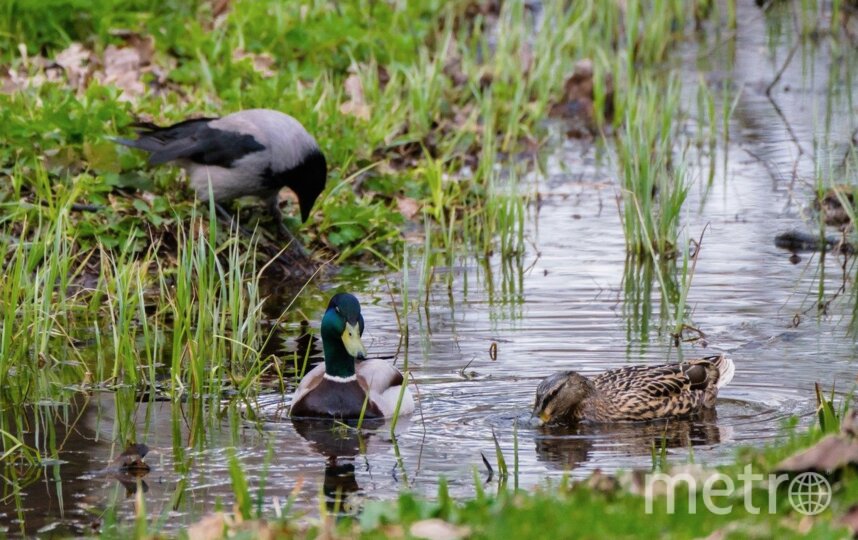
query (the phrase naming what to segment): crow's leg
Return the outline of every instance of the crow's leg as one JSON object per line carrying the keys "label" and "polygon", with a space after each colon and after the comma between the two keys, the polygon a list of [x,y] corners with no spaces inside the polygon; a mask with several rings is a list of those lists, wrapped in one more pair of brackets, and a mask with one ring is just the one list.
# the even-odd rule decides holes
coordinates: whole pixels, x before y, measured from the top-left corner
{"label": "crow's leg", "polygon": [[279,198],[276,193],[267,199],[267,204],[268,210],[272,217],[278,230],[279,235],[282,240],[288,240],[296,251],[305,257],[308,256],[308,251],[290,231],[283,221],[283,216],[279,204]]}
{"label": "crow's leg", "polygon": [[[215,202],[215,208],[218,215],[221,220],[226,222],[226,223],[231,229],[233,225],[237,227],[238,231],[245,235],[251,240],[254,236],[254,231],[238,224],[237,221],[232,214],[221,205]],[[275,258],[287,267],[293,267],[295,262],[291,260],[282,253],[276,253],[272,256]],[[268,251],[263,243],[265,237],[261,235],[259,237],[259,247],[263,249],[263,251]]]}
{"label": "crow's leg", "polygon": [[245,234],[248,238],[252,238],[254,233],[249,229],[239,224],[237,219],[223,206],[219,203],[215,202],[214,204],[216,212],[223,222],[224,221],[231,229],[233,225],[242,233]]}

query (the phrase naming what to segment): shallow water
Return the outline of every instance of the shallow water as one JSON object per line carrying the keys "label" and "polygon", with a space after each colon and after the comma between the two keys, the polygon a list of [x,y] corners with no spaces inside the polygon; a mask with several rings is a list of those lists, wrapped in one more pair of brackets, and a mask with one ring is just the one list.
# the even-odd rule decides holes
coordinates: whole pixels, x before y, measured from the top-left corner
{"label": "shallow water", "polygon": [[[447,478],[453,495],[466,496],[474,492],[474,470],[483,482],[488,475],[481,453],[495,466],[493,431],[511,465],[516,423],[520,485],[531,486],[566,472],[581,477],[596,469],[650,468],[652,447],[666,441],[670,462],[683,462],[691,450],[697,463],[715,464],[729,460],[740,446],[765,444],[780,436],[784,422],[795,414],[804,422],[812,421],[814,381],[846,393],[855,383],[856,342],[845,333],[851,312],[848,297],[831,304],[828,317],[815,317],[820,264],[817,255],[803,254],[797,265],[772,244],[775,234],[796,227],[812,227],[806,212],[815,173],[812,159],[800,155],[791,133],[809,150],[814,136],[827,138],[817,153],[840,157],[856,125],[847,98],[849,87],[837,82],[830,102],[826,49],[801,50],[773,93],[780,115],[763,91],[787,55],[788,45],[775,46],[776,59],[770,60],[764,16],[755,7],[742,7],[735,59],[728,61],[729,47],[698,63],[691,45],[682,59],[688,85],[697,80],[696,65],[710,76],[743,91],[731,124],[726,171],[721,148],[714,182],[706,188],[707,161],[695,170],[684,222],[689,239],[705,234],[688,301],[695,326],[705,333],[706,348],[699,342],[672,349],[669,337],[658,333],[659,292],[653,285],[649,331],[640,332],[642,309],[628,296],[624,242],[616,200],[615,168],[596,159],[597,149],[588,143],[565,140],[559,124],[548,157],[549,175],[539,178],[541,205],[530,209],[527,252],[515,261],[466,259],[454,268],[437,268],[428,295],[421,288],[417,269],[408,274],[409,298],[421,298],[420,309],[409,316],[410,341],[403,345],[384,277],[371,274],[353,282],[339,276],[324,287],[349,289],[362,299],[366,328],[364,339],[372,357],[394,358],[401,367],[406,355],[419,391],[419,412],[399,424],[395,443],[384,427],[357,435],[314,425],[295,426],[284,414],[288,398],[271,392],[250,407],[262,420],[227,413],[220,431],[209,432],[202,451],[190,450],[176,457],[175,440],[188,441],[187,411],[174,411],[168,401],[140,405],[137,415],[137,438],[154,449],[146,459],[154,468],[145,478],[147,512],[163,516],[169,529],[233,499],[228,464],[233,447],[253,487],[265,478],[265,507],[270,510],[295,495],[295,509],[317,514],[321,490],[332,505],[338,491],[352,508],[365,499],[389,498],[405,487],[432,494],[441,475]],[[715,352],[725,351],[736,361],[736,377],[720,394],[716,418],[667,424],[535,429],[528,422],[534,391],[541,377],[570,368],[589,374],[632,363],[656,363]],[[126,487],[104,469],[119,449],[112,447],[114,423],[113,393],[101,393],[70,408],[82,417],[68,436],[59,463],[46,465],[40,480],[28,485],[20,496],[29,533],[82,533],[101,521],[103,509],[114,505],[121,521],[134,516],[133,481]],[[831,256],[825,268],[828,296],[839,286],[842,275]],[[17,531],[15,505],[7,498],[0,507],[0,522]],[[284,326],[282,350],[292,350],[301,331],[297,324]],[[321,313],[312,313],[311,326],[317,329]],[[826,127],[824,120],[830,103],[833,121]],[[490,344],[497,343],[497,359],[490,358]]]}

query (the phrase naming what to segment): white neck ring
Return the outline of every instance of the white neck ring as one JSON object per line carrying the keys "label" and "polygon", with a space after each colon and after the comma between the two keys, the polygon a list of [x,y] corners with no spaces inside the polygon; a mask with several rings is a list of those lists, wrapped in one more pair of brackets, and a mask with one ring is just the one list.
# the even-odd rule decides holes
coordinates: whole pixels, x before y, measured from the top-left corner
{"label": "white neck ring", "polygon": [[356,374],[353,374],[347,377],[341,377],[325,373],[324,378],[333,382],[341,383],[345,383],[352,382],[357,380]]}

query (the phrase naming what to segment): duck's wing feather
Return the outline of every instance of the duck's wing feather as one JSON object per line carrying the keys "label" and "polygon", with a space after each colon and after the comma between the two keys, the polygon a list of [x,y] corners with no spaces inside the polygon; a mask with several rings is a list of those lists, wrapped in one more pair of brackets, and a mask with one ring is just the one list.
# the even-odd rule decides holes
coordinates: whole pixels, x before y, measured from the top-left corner
{"label": "duck's wing feather", "polygon": [[290,411],[294,409],[299,402],[306,397],[307,394],[321,383],[324,378],[325,371],[325,367],[324,363],[321,363],[305,374],[293,395],[290,408]]}
{"label": "duck's wing feather", "polygon": [[356,364],[356,371],[357,375],[365,380],[371,391],[381,394],[390,388],[401,386],[404,380],[401,372],[391,364],[381,359],[370,359]]}
{"label": "duck's wing feather", "polygon": [[[356,365],[356,373],[363,386],[369,390],[371,400],[379,409],[384,417],[390,417],[394,414],[404,380],[402,373],[392,365],[382,359],[365,360]],[[414,411],[414,401],[410,389],[406,387],[402,399],[399,411],[399,415],[408,415]]]}
{"label": "duck's wing feather", "polygon": [[609,371],[595,377],[593,381],[600,393],[608,399],[621,416],[627,416],[631,419],[651,419],[669,416],[682,416],[692,414],[702,409],[714,406],[718,389],[732,378],[733,362],[722,355],[679,363],[654,366],[631,366]]}

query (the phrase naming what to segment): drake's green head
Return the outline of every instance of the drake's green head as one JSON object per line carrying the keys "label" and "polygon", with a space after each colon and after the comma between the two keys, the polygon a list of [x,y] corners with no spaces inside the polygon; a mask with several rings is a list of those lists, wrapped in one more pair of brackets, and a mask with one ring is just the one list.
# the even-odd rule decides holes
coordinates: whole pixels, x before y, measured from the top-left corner
{"label": "drake's green head", "polygon": [[360,305],[356,297],[347,293],[340,293],[332,297],[322,320],[321,331],[327,373],[332,376],[347,377],[354,374],[354,362],[356,358],[361,359],[366,356],[366,349],[362,343],[361,338],[364,328],[364,320],[361,314]]}

